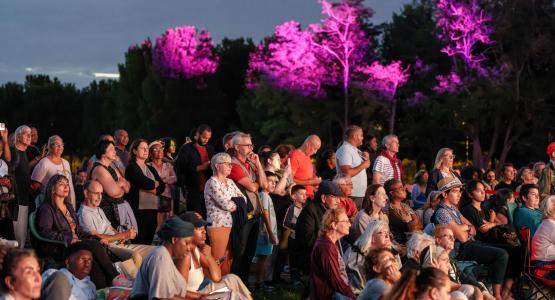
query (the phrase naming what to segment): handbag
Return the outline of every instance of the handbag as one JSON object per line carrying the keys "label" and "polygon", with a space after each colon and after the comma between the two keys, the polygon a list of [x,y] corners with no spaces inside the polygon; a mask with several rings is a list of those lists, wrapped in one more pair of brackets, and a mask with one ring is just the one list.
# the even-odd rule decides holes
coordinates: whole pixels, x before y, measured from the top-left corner
{"label": "handbag", "polygon": [[170,212],[172,209],[172,198],[160,195],[159,198],[158,208],[158,212]]}
{"label": "handbag", "polygon": [[12,184],[12,189],[10,190],[4,186],[0,186],[0,219],[8,218],[14,220],[18,216],[14,216],[14,205],[17,205],[16,196],[13,190],[13,179],[7,176],[2,178],[8,178]]}

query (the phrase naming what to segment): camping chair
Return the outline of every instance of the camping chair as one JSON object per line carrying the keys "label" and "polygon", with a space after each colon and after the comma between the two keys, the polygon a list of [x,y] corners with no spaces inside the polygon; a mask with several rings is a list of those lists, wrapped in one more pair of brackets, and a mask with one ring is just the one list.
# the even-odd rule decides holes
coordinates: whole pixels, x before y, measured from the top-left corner
{"label": "camping chair", "polygon": [[507,203],[507,211],[509,224],[512,226],[514,226],[514,222],[513,224],[514,218],[514,214],[518,206],[518,204],[516,203]]}
{"label": "camping chair", "polygon": [[522,291],[524,282],[527,282],[528,290],[523,299],[555,299],[555,280],[551,280],[543,277],[546,272],[555,271],[555,266],[547,266],[541,267],[533,266],[531,262],[532,247],[530,233],[530,229],[526,227],[522,227],[519,232],[521,237],[525,244],[525,256],[523,273],[519,282],[519,290]]}
{"label": "camping chair", "polygon": [[[44,246],[47,245],[53,246],[47,248],[57,247],[65,249],[69,245],[64,241],[54,240],[50,239],[40,236],[36,226],[36,211],[30,214],[28,224],[32,235],[31,242],[33,246],[37,253],[38,257],[47,259],[48,260],[52,260],[54,264],[58,263],[64,258],[60,257],[53,257],[44,251],[46,247]],[[60,253],[64,253],[61,250]]]}

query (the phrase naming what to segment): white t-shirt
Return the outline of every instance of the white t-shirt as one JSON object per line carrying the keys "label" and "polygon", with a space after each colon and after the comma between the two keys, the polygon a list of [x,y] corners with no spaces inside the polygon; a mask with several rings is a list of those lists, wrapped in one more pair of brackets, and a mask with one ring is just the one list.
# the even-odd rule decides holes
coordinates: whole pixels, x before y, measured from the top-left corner
{"label": "white t-shirt", "polygon": [[41,192],[43,195],[47,187],[48,182],[51,177],[58,174],[63,175],[67,178],[69,182],[70,194],[70,199],[72,204],[74,208],[76,208],[75,195],[74,187],[73,186],[71,169],[68,161],[62,158],[62,164],[57,165],[52,162],[48,157],[45,157],[39,161],[33,170],[30,180],[41,183]]}
{"label": "white t-shirt", "polygon": [[[348,142],[344,142],[341,147],[337,150],[336,155],[336,164],[337,174],[342,174],[341,166],[349,166],[353,168],[358,167],[363,161],[360,150],[359,150]],[[364,197],[367,185],[367,176],[365,170],[361,170],[360,172],[351,178],[353,185],[353,189],[351,195],[353,197]]]}

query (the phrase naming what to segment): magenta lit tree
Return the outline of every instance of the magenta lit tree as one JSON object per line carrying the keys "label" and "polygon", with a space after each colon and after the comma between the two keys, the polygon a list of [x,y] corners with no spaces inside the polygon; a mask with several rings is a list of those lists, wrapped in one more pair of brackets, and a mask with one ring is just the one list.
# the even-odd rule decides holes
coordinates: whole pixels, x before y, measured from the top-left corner
{"label": "magenta lit tree", "polygon": [[181,78],[188,79],[214,73],[218,65],[218,58],[215,54],[212,40],[208,31],[202,30],[197,34],[197,29],[193,26],[183,26],[166,30],[164,34],[156,39],[156,44],[152,55],[154,68],[163,76],[169,78]]}
{"label": "magenta lit tree", "polygon": [[437,25],[441,32],[439,37],[448,43],[441,51],[452,57],[462,59],[466,68],[468,73],[472,71],[477,72],[478,75],[490,78],[492,70],[483,65],[486,60],[484,47],[480,48],[480,46],[492,44],[493,42],[490,37],[493,30],[490,24],[491,20],[491,16],[479,7],[477,0],[464,1],[452,0],[438,0],[436,13],[437,15]]}
{"label": "magenta lit tree", "polygon": [[409,67],[403,68],[403,67],[400,61],[394,61],[387,65],[383,65],[376,61],[369,66],[358,67],[355,69],[367,78],[363,85],[366,89],[378,92],[386,98],[391,103],[390,111],[389,132],[391,135],[394,131],[397,101],[395,96],[399,87],[403,86],[407,81],[410,75],[408,73]]}
{"label": "magenta lit tree", "polygon": [[330,85],[335,84],[336,78],[333,68],[327,63],[330,59],[325,59],[327,55],[323,50],[314,44],[311,32],[301,30],[300,24],[294,21],[290,21],[277,26],[273,37],[267,39],[266,44],[262,44],[258,46],[257,51],[251,53],[249,61],[249,67],[247,73],[247,86],[252,89],[256,86],[259,75],[263,75],[271,84],[286,89],[297,92],[305,96],[318,97],[324,96],[325,92],[322,88],[323,84]]}
{"label": "magenta lit tree", "polygon": [[364,65],[364,58],[370,44],[370,40],[360,26],[359,21],[361,14],[371,15],[373,11],[363,8],[361,1],[351,1],[343,0],[335,5],[323,0],[320,2],[322,6],[322,12],[325,17],[320,24],[313,24],[308,27],[313,33],[316,45],[326,52],[339,69],[338,72],[342,81],[345,106],[344,117],[344,126],[348,126],[349,114],[349,104],[348,91],[354,66]]}

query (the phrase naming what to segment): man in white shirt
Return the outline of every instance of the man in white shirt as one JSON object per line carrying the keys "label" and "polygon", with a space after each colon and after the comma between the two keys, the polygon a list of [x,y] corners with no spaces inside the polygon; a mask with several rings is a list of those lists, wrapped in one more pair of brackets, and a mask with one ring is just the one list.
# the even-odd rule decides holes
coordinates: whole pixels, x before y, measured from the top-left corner
{"label": "man in white shirt", "polygon": [[138,269],[143,258],[147,256],[155,247],[150,245],[130,244],[124,242],[134,239],[137,233],[136,228],[131,228],[125,231],[119,232],[112,227],[110,222],[103,211],[99,206],[102,199],[102,195],[103,189],[101,184],[95,180],[90,180],[85,183],[84,188],[84,194],[85,198],[81,207],[78,212],[79,222],[83,230],[100,238],[100,242],[109,246],[111,251],[123,261],[123,269],[129,277],[134,278],[137,270],[124,261],[132,259]]}
{"label": "man in white shirt", "polygon": [[343,143],[336,153],[336,166],[338,175],[347,175],[351,177],[353,188],[350,198],[354,201],[358,210],[362,209],[363,200],[367,185],[367,180],[366,171],[371,165],[368,152],[359,151],[358,147],[362,145],[364,139],[363,135],[363,131],[361,127],[354,125],[350,125],[345,132],[345,138]]}

